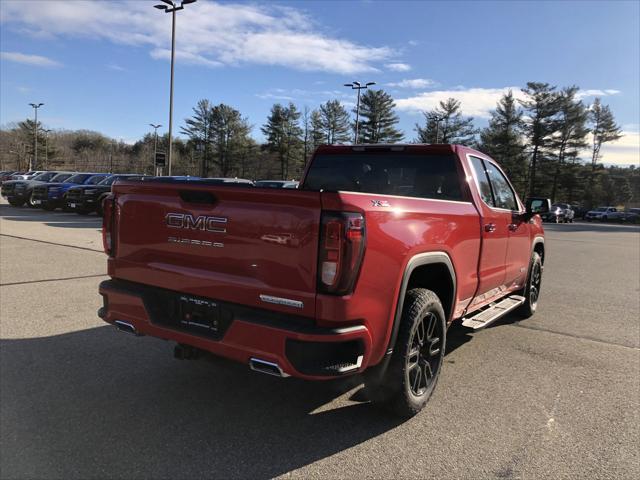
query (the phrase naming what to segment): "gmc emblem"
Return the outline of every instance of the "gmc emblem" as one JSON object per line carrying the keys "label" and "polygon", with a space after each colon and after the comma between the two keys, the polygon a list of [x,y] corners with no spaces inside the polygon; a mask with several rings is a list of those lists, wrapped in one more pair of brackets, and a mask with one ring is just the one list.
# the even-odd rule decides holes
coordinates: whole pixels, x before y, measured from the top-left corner
{"label": "gmc emblem", "polygon": [[168,227],[181,229],[206,231],[216,233],[226,233],[226,228],[218,225],[227,223],[227,218],[210,216],[199,216],[195,217],[189,214],[173,213],[168,213],[165,218],[166,223]]}

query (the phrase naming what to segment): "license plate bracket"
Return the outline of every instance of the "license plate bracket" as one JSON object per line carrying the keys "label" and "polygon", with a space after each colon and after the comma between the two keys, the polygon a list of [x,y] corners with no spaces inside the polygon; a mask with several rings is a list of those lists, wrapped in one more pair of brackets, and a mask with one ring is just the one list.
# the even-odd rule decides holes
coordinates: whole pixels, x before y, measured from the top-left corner
{"label": "license plate bracket", "polygon": [[179,324],[185,329],[206,334],[216,335],[219,332],[220,326],[219,316],[220,317],[219,307],[217,303],[210,300],[182,295],[178,298],[178,306],[177,311]]}
{"label": "license plate bracket", "polygon": [[188,295],[161,289],[149,288],[142,297],[152,323],[175,330],[218,340],[222,338],[233,320],[232,310],[221,303],[207,298]]}

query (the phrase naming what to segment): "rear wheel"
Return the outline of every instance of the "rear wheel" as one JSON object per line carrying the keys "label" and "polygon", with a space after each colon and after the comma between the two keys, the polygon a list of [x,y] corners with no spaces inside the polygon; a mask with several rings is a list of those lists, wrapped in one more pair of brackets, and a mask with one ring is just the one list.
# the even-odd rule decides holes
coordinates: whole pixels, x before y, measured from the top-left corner
{"label": "rear wheel", "polygon": [[13,198],[8,198],[8,201],[10,205],[15,207],[19,207],[23,205],[25,201],[21,199]]}
{"label": "rear wheel", "polygon": [[518,293],[525,297],[525,302],[518,308],[517,313],[526,318],[531,317],[536,311],[540,293],[542,272],[543,270],[541,257],[539,253],[533,252],[530,265],[528,278],[525,288]]}
{"label": "rear wheel", "polygon": [[434,390],[440,373],[445,351],[446,321],[442,304],[435,293],[427,289],[417,288],[409,291],[405,298],[403,311],[397,339],[389,365],[380,384],[366,387],[376,391],[373,396],[375,402],[383,405],[402,417],[410,417],[421,411],[428,401]]}

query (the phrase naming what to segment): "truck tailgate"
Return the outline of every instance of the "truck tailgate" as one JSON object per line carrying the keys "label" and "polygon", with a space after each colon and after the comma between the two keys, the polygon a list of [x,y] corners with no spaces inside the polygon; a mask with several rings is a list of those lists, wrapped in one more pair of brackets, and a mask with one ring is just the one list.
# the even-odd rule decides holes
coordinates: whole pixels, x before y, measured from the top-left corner
{"label": "truck tailgate", "polygon": [[113,277],[213,299],[311,317],[315,310],[318,239],[321,210],[320,193],[311,191],[264,189],[205,185],[194,183],[129,183],[114,185],[116,204],[115,228],[116,232],[115,257],[111,260],[110,273]]}

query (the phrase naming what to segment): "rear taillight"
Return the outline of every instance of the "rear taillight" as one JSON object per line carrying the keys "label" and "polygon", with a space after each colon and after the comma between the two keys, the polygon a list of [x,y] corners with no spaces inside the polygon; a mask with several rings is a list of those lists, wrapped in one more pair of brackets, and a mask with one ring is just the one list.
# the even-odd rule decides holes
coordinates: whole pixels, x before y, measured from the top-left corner
{"label": "rear taillight", "polygon": [[318,288],[320,292],[338,295],[345,295],[352,292],[359,272],[365,248],[365,223],[364,218],[360,213],[342,212],[323,212],[321,222],[318,271]]}
{"label": "rear taillight", "polygon": [[114,233],[115,211],[115,198],[112,193],[104,198],[102,206],[103,210],[103,221],[102,230],[103,246],[106,253],[113,256],[114,244]]}

